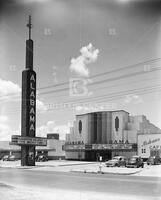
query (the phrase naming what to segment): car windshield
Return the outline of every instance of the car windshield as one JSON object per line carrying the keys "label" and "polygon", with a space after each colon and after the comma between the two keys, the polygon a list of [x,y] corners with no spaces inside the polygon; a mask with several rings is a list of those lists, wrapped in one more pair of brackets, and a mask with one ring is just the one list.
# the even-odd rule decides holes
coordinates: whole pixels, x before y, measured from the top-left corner
{"label": "car windshield", "polygon": [[130,161],[136,161],[136,158],[131,158]]}
{"label": "car windshield", "polygon": [[113,157],[112,161],[113,160],[119,160],[119,157]]}
{"label": "car windshield", "polygon": [[155,157],[150,157],[149,160],[153,160],[154,158]]}

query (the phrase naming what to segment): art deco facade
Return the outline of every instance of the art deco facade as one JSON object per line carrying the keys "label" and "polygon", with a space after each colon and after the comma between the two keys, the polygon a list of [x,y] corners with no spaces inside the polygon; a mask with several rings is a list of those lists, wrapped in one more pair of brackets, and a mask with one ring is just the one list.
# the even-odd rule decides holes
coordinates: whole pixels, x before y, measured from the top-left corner
{"label": "art deco facade", "polygon": [[128,157],[137,153],[138,134],[145,132],[149,133],[161,133],[160,129],[156,127],[147,120],[145,116],[141,115],[142,116],[130,116],[129,113],[123,110],[116,111],[109,111],[89,113],[75,116],[77,117],[74,123],[74,127],[71,128],[71,132],[66,137],[66,159],[96,160],[101,155],[104,159],[108,159],[115,155],[124,155]]}

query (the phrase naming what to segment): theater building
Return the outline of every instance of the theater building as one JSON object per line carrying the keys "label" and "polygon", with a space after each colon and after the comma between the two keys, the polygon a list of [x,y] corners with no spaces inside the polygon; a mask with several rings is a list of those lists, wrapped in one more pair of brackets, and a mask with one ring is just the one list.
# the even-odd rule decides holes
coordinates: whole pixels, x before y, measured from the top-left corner
{"label": "theater building", "polygon": [[101,155],[103,160],[110,159],[116,155],[122,155],[128,158],[133,155],[137,155],[138,151],[137,147],[138,141],[138,134],[143,133],[144,129],[147,128],[156,133],[161,132],[159,128],[156,127],[147,120],[145,116],[141,115],[142,116],[130,116],[129,113],[123,110],[119,110],[115,111],[108,111],[88,113],[76,116],[76,120],[74,121],[74,125],[75,126],[71,127],[70,134],[66,134],[66,138],[65,153],[66,159],[79,160],[85,160],[94,161],[98,160]]}

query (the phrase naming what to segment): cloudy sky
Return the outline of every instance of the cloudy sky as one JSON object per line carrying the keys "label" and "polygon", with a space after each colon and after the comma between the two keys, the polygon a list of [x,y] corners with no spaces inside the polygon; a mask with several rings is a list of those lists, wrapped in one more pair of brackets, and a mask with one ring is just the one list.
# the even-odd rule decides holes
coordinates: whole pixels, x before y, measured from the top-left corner
{"label": "cloudy sky", "polygon": [[161,84],[160,78],[161,74],[161,0],[43,0],[2,0],[0,14],[0,114],[0,140],[9,140],[12,134],[20,134],[21,109],[21,76],[22,72],[25,68],[25,41],[28,37],[28,32],[26,24],[30,13],[33,21],[32,38],[34,41],[34,69],[37,74],[37,136],[45,136],[47,132],[60,132],[61,139],[65,136],[73,122],[75,115],[88,112],[102,110],[117,110],[123,109],[127,111],[132,115],[146,115],[149,120],[157,126],[161,128]]}

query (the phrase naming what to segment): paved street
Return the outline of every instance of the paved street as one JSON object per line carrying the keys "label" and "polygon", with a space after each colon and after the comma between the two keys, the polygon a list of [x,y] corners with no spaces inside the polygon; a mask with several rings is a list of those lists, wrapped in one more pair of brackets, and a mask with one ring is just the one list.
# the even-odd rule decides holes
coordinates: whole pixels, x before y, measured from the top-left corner
{"label": "paved street", "polygon": [[[8,199],[14,199],[13,197],[7,195],[6,190],[10,194],[9,190],[14,191],[9,187],[14,186],[18,188],[22,188],[23,194],[23,198],[17,196],[15,199],[25,199],[26,195],[28,195],[24,189],[25,188],[34,194],[38,193],[39,190],[43,195],[46,194],[46,198],[42,199],[52,199],[50,195],[59,195],[55,198],[60,199],[71,199],[73,194],[79,194],[79,199],[83,200],[86,199],[91,199],[93,194],[95,193],[95,199],[102,199],[104,195],[104,197],[119,199],[160,199],[161,193],[161,178],[153,177],[127,176],[110,175],[100,174],[93,174],[71,173],[58,172],[44,171],[36,171],[20,169],[14,169],[0,168],[0,188],[4,190],[0,190],[0,195]],[[37,198],[31,195],[32,199],[37,199]],[[86,194],[86,198],[82,196]],[[6,184],[6,186],[2,184]]]}

